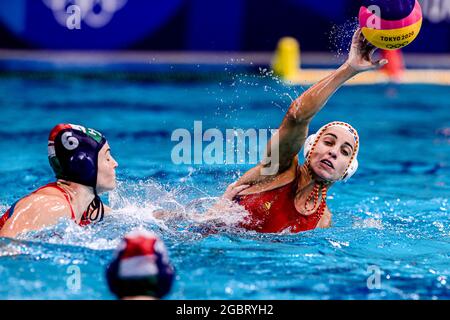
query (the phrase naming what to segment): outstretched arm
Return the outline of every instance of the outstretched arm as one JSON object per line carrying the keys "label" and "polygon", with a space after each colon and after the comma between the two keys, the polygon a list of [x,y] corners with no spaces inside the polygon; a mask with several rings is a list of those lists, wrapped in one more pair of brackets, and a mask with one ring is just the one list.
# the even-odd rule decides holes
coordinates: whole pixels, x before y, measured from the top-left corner
{"label": "outstretched arm", "polygon": [[[277,173],[280,174],[289,168],[294,158],[301,149],[307,137],[309,124],[313,117],[321,110],[328,100],[336,91],[344,83],[359,73],[380,68],[387,63],[387,60],[373,61],[372,56],[376,48],[367,41],[362,34],[359,28],[355,33],[353,37],[348,59],[342,66],[328,76],[311,87],[295,100],[292,103],[278,131],[276,139],[272,138],[267,147],[267,158],[271,159],[271,150],[278,150],[279,154],[279,168]],[[239,184],[255,183],[259,177],[258,170],[254,170],[254,173],[249,172],[248,179],[239,180]],[[269,162],[259,166],[265,167],[273,165]]]}

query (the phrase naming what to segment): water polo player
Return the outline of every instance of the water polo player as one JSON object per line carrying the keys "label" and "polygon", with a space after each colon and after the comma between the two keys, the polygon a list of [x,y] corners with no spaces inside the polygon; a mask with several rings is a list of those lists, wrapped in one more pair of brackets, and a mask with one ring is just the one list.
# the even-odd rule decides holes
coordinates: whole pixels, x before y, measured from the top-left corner
{"label": "water polo player", "polygon": [[136,230],[126,235],[119,245],[114,258],[107,268],[106,273],[106,277],[108,285],[111,291],[118,298],[124,300],[147,300],[160,299],[167,295],[171,289],[175,275],[175,271],[170,261],[163,241],[154,234],[150,232]]}
{"label": "water polo player", "polygon": [[[324,126],[315,134],[308,137],[308,129],[311,121],[339,87],[358,73],[379,68],[386,64],[388,60],[373,61],[372,56],[376,48],[365,39],[358,29],[353,37],[348,59],[342,66],[310,88],[292,103],[277,133],[277,139],[272,138],[268,145],[267,158],[270,158],[270,149],[279,151],[278,173],[271,175],[262,175],[262,168],[273,167],[273,163],[260,164],[246,172],[236,183],[235,187],[250,186],[235,197],[235,201],[246,208],[249,215],[241,225],[247,229],[263,232],[280,232],[284,230],[296,232],[319,228],[329,227],[331,222],[331,214],[326,204],[327,192],[332,184],[338,181],[349,179],[355,172],[358,166],[357,158],[359,147],[359,138],[355,129],[343,122],[333,122]],[[299,165],[297,155],[304,145],[305,164]]]}
{"label": "water polo player", "polygon": [[111,155],[109,145],[104,136],[96,130],[76,125],[66,124],[59,124],[51,130],[48,143],[48,155],[50,164],[56,176],[57,181],[44,186],[18,201],[5,213],[0,217],[0,236],[7,237],[13,237],[22,232],[37,230],[57,223],[60,218],[65,217],[72,219],[81,226],[94,222],[102,220],[106,209],[98,194],[113,190],[116,185],[115,169],[118,165]]}

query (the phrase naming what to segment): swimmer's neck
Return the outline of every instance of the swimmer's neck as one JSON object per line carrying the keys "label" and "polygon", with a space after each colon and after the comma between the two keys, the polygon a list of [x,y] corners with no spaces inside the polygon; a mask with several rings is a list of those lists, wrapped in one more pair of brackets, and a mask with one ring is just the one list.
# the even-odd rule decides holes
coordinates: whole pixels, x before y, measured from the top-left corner
{"label": "swimmer's neck", "polygon": [[325,181],[327,180],[322,179],[309,170],[309,169],[306,163],[304,163],[300,168],[300,178],[298,186],[299,190],[306,191],[311,191],[314,187],[316,183],[320,183],[327,184],[329,190],[332,185],[332,183]]}
{"label": "swimmer's neck", "polygon": [[69,195],[71,204],[74,210],[76,221],[80,221],[84,213],[87,209],[90,204],[95,198],[94,190],[92,187],[86,186],[81,184],[60,179],[58,179],[57,184],[66,191]]}

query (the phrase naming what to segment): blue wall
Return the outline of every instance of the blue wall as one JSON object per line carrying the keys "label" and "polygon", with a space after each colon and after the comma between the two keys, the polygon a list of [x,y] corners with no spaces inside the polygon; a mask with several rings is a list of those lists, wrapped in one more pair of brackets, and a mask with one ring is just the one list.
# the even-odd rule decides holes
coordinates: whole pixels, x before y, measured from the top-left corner
{"label": "blue wall", "polygon": [[[58,23],[57,11],[50,8],[50,0],[0,0],[0,46],[12,48],[75,49],[132,49],[155,50],[217,50],[240,51],[271,51],[280,37],[288,35],[298,38],[301,42],[303,50],[311,50],[330,51],[329,35],[333,25],[342,25],[356,17],[360,4],[358,0],[171,0],[109,0],[111,4],[116,4],[117,8],[111,12],[99,5],[85,11],[80,30],[69,30],[65,25],[65,21],[70,15],[61,10]],[[418,38],[406,51],[450,53],[450,0],[421,0],[425,16],[423,28]],[[72,0],[60,0],[63,9],[72,4]],[[104,19],[100,26],[94,27],[99,20]],[[99,4],[108,0],[98,0]]]}

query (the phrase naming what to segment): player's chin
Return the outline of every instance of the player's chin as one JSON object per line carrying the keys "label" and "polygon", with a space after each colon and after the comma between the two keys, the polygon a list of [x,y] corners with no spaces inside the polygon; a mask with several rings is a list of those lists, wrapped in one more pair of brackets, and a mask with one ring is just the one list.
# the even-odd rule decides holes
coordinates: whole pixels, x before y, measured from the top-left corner
{"label": "player's chin", "polygon": [[97,192],[99,193],[103,193],[107,192],[112,191],[116,188],[117,184],[115,177],[115,176],[100,184],[97,184]]}
{"label": "player's chin", "polygon": [[336,176],[336,172],[333,170],[327,169],[322,166],[323,165],[319,165],[315,167],[314,166],[313,170],[315,174],[317,179],[323,181],[329,181],[334,182],[338,180],[338,179]]}

